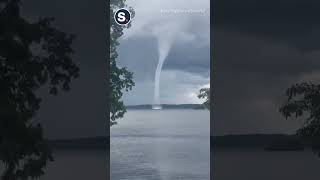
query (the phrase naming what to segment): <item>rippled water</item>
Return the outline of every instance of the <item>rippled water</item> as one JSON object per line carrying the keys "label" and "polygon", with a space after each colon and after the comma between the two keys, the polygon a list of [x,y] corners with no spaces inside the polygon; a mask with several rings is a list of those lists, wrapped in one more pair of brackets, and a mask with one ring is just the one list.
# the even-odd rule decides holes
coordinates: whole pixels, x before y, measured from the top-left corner
{"label": "rippled water", "polygon": [[209,112],[205,110],[137,110],[133,111],[129,111],[124,119],[119,120],[119,124],[111,128],[111,150],[110,154],[111,172],[111,180],[176,180],[180,179],[187,180],[208,180],[210,176],[210,159],[209,134],[210,130],[209,121]]}
{"label": "rippled water", "polygon": [[319,175],[320,159],[311,152],[307,150],[303,152],[288,152],[284,151],[274,152],[268,152],[263,150],[251,149],[241,150],[236,149],[232,150],[217,150],[213,152],[213,165],[212,169],[213,179],[218,180],[319,180]]}
{"label": "rippled water", "polygon": [[[64,151],[55,151],[53,155],[54,155],[54,162],[50,162],[45,170],[45,174],[38,179],[40,180],[99,180],[109,180],[108,175],[106,169],[110,167],[108,167],[107,156],[107,152],[104,150],[70,150]],[[0,172],[1,174],[4,167],[0,162]]]}

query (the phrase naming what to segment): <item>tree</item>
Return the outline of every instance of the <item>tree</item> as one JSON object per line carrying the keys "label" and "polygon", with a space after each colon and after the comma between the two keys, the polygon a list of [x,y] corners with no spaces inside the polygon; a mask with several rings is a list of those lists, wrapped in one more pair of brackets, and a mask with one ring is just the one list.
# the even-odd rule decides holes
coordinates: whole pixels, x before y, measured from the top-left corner
{"label": "tree", "polygon": [[[114,20],[114,16],[115,10],[122,8],[127,7],[125,3],[127,0],[111,0],[110,5],[110,90],[111,90],[109,99],[110,107],[110,126],[116,124],[116,119],[123,117],[126,112],[126,108],[122,100],[123,91],[130,91],[135,84],[133,80],[133,73],[128,71],[126,67],[118,67],[116,60],[118,56],[117,49],[119,45],[119,39],[123,34],[123,30],[131,26],[130,22],[127,26],[121,26],[117,24]],[[132,17],[134,16],[134,12],[132,8],[129,8],[131,13]]]}
{"label": "tree", "polygon": [[206,108],[209,109],[210,109],[210,88],[203,88],[201,89],[200,90],[200,94],[199,92],[198,98],[203,99],[205,99],[205,102],[203,103]]}
{"label": "tree", "polygon": [[305,120],[303,127],[297,130],[296,134],[302,137],[307,138],[312,141],[312,146],[315,151],[320,152],[319,144],[320,130],[320,86],[312,83],[308,83],[304,82],[306,83],[295,84],[288,88],[286,92],[287,99],[284,105],[279,110],[286,119],[293,117],[297,118],[302,116]]}
{"label": "tree", "polygon": [[2,180],[15,180],[22,179],[37,178],[44,174],[44,169],[49,161],[53,160],[51,152],[46,139],[43,136],[43,130],[40,123],[33,122],[32,119],[38,111],[40,107],[41,99],[35,92],[42,86],[48,86],[50,94],[55,95],[61,90],[66,91],[70,89],[70,84],[71,80],[78,77],[79,68],[72,61],[73,50],[71,46],[74,36],[61,31],[52,26],[53,18],[41,18],[35,22],[28,21],[20,15],[20,0],[0,0],[0,161],[6,166],[2,175]]}

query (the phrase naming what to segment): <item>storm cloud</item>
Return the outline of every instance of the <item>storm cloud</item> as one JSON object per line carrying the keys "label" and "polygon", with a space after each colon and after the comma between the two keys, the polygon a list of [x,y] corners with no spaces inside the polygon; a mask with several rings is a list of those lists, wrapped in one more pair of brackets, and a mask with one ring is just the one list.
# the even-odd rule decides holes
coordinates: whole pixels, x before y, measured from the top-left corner
{"label": "storm cloud", "polygon": [[319,60],[320,56],[319,45],[319,23],[317,22],[320,17],[319,9],[320,3],[316,1],[290,1],[286,0],[280,1],[258,1],[248,0],[240,1],[230,0],[224,1],[218,0],[213,4],[214,24],[210,27],[214,37],[214,46],[213,53],[215,72],[212,86],[214,91],[214,126],[213,134],[278,133],[292,133],[303,124],[303,120],[285,120],[279,112],[279,108],[285,101],[285,90],[293,83],[305,81],[312,81],[317,82],[320,66]]}
{"label": "storm cloud", "polygon": [[55,18],[54,25],[61,30],[65,32],[74,34],[76,38],[73,44],[74,52],[73,59],[80,69],[80,77],[71,83],[71,91],[64,93],[60,93],[57,97],[48,95],[48,89],[45,87],[40,90],[39,94],[42,98],[41,107],[34,120],[43,124],[45,136],[51,139],[76,138],[80,137],[101,136],[106,135],[108,117],[106,113],[107,103],[106,71],[107,63],[106,55],[107,41],[107,31],[106,5],[104,1],[97,1],[83,0],[79,1],[73,0],[65,1],[61,0],[51,1],[45,1],[31,0],[29,1],[22,1],[22,14],[32,21],[36,20],[40,17],[51,17]]}
{"label": "storm cloud", "polygon": [[161,102],[173,104],[182,103],[201,103],[196,95],[202,87],[209,84],[210,70],[209,66],[210,62],[210,8],[209,10],[210,1],[206,0],[198,1],[194,0],[186,2],[181,0],[173,1],[166,1],[154,0],[146,2],[141,1],[128,1],[128,3],[135,11],[135,16],[132,22],[132,27],[125,31],[119,50],[119,65],[127,68],[134,73],[134,78],[136,85],[133,91],[125,94],[124,99],[126,104],[149,104],[153,102],[154,77],[158,61],[158,41],[166,39],[170,40],[167,45],[170,46],[169,53],[164,63],[161,75],[160,88],[160,94]]}
{"label": "storm cloud", "polygon": [[[43,125],[46,137],[53,139],[98,136],[104,136],[109,128],[105,125],[108,120],[107,109],[107,96],[106,77],[108,40],[106,10],[108,6],[105,1],[95,1],[85,0],[77,1],[73,0],[65,1],[61,0],[51,1],[42,1],[32,0],[22,2],[23,15],[32,21],[41,17],[55,17],[54,25],[63,31],[74,34],[76,38],[73,45],[75,51],[74,60],[80,67],[80,77],[72,82],[70,92],[60,94],[56,97],[50,96],[45,87],[38,92],[42,99],[41,107],[35,119]],[[168,83],[163,82],[161,93],[164,103],[199,103],[196,94],[201,87],[208,86],[209,80],[209,31],[209,0],[197,1],[187,4],[181,1],[148,1],[148,4],[143,1],[126,1],[135,8],[136,16],[133,23],[131,36],[121,40],[121,44],[118,50],[120,55],[118,61],[120,66],[125,66],[133,73],[136,85],[132,92],[126,93],[124,99],[126,104],[152,103],[154,73],[158,55],[156,38],[150,35],[144,35],[145,31],[137,26],[140,18],[142,23],[147,22],[146,27],[157,26],[162,23],[169,22],[171,14],[163,15],[161,19],[161,9],[154,11],[157,15],[150,14],[145,16],[151,6],[166,9],[205,9],[207,14],[205,19],[199,18],[205,15],[197,13],[192,15],[183,13],[178,15],[188,20],[183,27],[187,28],[181,36],[179,42],[175,42],[164,65],[164,72],[161,78]],[[152,19],[143,19],[147,17]]]}

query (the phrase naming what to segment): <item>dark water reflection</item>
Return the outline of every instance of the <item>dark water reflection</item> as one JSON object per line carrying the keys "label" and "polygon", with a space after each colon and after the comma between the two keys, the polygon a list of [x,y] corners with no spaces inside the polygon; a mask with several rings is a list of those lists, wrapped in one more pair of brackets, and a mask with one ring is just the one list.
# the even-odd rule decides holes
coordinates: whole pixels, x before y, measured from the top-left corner
{"label": "dark water reflection", "polygon": [[54,155],[55,159],[54,163],[50,163],[44,176],[39,179],[42,180],[91,180],[89,179],[98,180],[109,180],[106,169],[109,168],[107,161],[107,152],[104,150],[91,150],[85,151],[67,150],[65,151],[55,151]]}
{"label": "dark water reflection", "polygon": [[299,152],[268,152],[257,149],[235,149],[231,150],[222,149],[218,150],[214,150],[213,153],[212,179],[221,180],[291,180],[319,180],[319,173],[320,161],[311,151]]}

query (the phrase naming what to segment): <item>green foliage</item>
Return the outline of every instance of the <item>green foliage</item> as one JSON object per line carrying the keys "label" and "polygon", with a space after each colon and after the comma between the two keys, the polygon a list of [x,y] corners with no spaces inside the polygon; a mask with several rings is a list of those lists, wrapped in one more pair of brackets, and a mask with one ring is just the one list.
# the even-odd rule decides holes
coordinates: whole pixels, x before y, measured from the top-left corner
{"label": "green foliage", "polygon": [[205,88],[201,89],[199,94],[198,97],[198,98],[203,99],[205,99],[205,102],[203,103],[206,108],[210,110],[210,88]]}
{"label": "green foliage", "polygon": [[[118,56],[117,49],[119,45],[119,39],[123,34],[123,30],[131,26],[130,22],[127,26],[121,26],[117,24],[114,20],[114,12],[118,9],[126,7],[125,0],[111,0],[110,5],[110,45],[110,87],[111,91],[109,101],[110,99],[110,126],[116,124],[116,119],[123,117],[126,111],[126,107],[121,99],[124,91],[130,91],[135,84],[133,80],[133,73],[128,71],[126,67],[118,67],[116,60]],[[131,13],[132,17],[134,17],[134,12],[132,8],[129,8]]]}
{"label": "green foliage", "polygon": [[320,85],[316,85],[312,83],[299,83],[301,84],[296,84],[287,89],[286,93],[287,99],[286,103],[280,108],[280,111],[285,118],[287,119],[291,117],[295,117],[296,118],[301,117],[305,118],[304,126],[297,130],[297,135],[314,140],[313,141],[313,149],[319,151],[320,124]]}
{"label": "green foliage", "polygon": [[49,93],[56,96],[59,90],[70,90],[69,85],[72,79],[78,77],[79,68],[73,63],[71,56],[74,50],[71,47],[74,37],[56,29],[52,25],[53,18],[44,18],[34,22],[29,22],[20,15],[20,0],[0,0],[0,86],[0,160],[5,165],[5,169],[2,175],[2,180],[14,180],[40,177],[43,173],[48,161],[53,159],[47,141],[43,136],[42,126],[38,123],[35,123],[31,120],[38,111],[40,107],[41,98],[36,95],[35,91],[45,85],[49,87]]}

